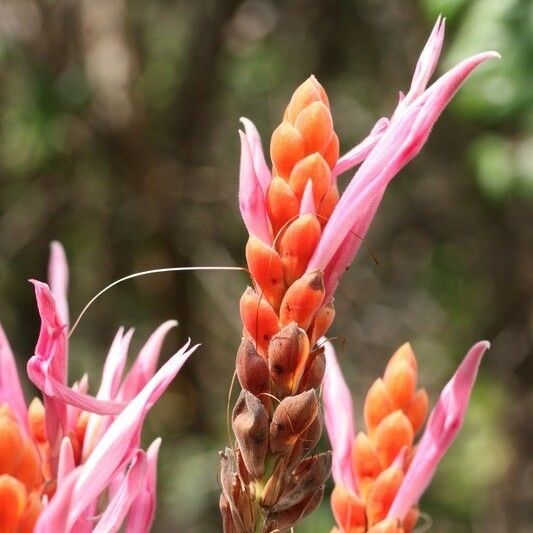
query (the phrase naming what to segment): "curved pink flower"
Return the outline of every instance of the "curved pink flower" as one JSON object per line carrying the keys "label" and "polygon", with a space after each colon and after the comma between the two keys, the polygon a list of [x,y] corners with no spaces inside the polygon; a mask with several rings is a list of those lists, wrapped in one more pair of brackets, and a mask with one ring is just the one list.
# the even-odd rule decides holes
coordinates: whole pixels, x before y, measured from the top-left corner
{"label": "curved pink flower", "polygon": [[[20,531],[50,532],[117,531],[127,521],[127,531],[148,531],[153,520],[156,500],[156,465],[160,439],[156,440],[146,453],[139,448],[143,422],[149,410],[162,394],[197,346],[191,346],[189,341],[157,371],[157,366],[161,348],[166,335],[177,323],[169,320],[154,332],[139,353],[128,373],[124,376],[128,347],[134,330],[126,332],[121,328],[115,337],[105,362],[100,386],[96,396],[89,395],[86,375],[69,387],[67,380],[68,356],[68,305],[67,300],[68,268],[63,247],[58,243],[52,243],[49,267],[49,284],[33,280],[41,325],[34,356],[27,363],[28,375],[43,395],[43,404],[37,398],[27,408],[22,392],[14,358],[4,333],[0,326],[0,520]],[[105,493],[107,504],[102,507],[99,503]]]}

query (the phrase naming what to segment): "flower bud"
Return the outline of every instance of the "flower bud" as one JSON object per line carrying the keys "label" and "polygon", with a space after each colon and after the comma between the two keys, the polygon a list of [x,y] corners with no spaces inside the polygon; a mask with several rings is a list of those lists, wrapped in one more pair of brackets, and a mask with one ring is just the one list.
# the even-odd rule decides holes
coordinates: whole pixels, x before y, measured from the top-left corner
{"label": "flower bud", "polygon": [[288,120],[289,122],[294,123],[301,111],[310,105],[315,102],[321,102],[329,108],[329,101],[326,92],[315,76],[312,75],[306,80],[295,90],[287,107],[285,112],[284,119]]}
{"label": "flower bud", "polygon": [[310,360],[307,364],[307,368],[302,378],[300,386],[297,392],[301,392],[317,388],[321,385],[325,374],[326,362],[325,356],[323,348],[315,348],[310,355]]}
{"label": "flower bud", "polygon": [[270,508],[270,512],[275,513],[288,510],[304,500],[309,499],[310,495],[323,488],[331,470],[331,452],[327,452],[309,458],[301,462],[295,472],[290,476],[288,484],[278,501]]}
{"label": "flower bud", "polygon": [[324,298],[325,292],[322,273],[318,270],[304,275],[292,284],[285,294],[280,307],[280,322],[282,326],[294,321],[304,330],[308,329],[316,313],[322,304]]}
{"label": "flower bud", "polygon": [[374,446],[371,440],[364,432],[360,432],[356,437],[352,451],[354,470],[357,480],[360,495],[365,498],[369,488],[376,477],[381,473],[382,469],[378,455]]}
{"label": "flower bud", "polygon": [[253,478],[260,478],[264,472],[264,464],[268,446],[268,434],[269,430],[268,415],[263,405],[259,399],[248,391],[242,390],[234,408],[232,422],[233,428],[245,466]]}
{"label": "flower bud", "polygon": [[3,473],[0,477],[0,523],[2,526],[2,531],[11,532],[18,531],[19,520],[22,516],[26,506],[26,490],[23,484],[13,477]]}
{"label": "flower bud", "polygon": [[13,474],[18,465],[23,444],[23,438],[18,423],[12,414],[10,408],[5,404],[0,407],[0,474]]}
{"label": "flower bud", "polygon": [[332,214],[339,200],[339,192],[337,186],[333,185],[328,191],[324,197],[321,203],[317,206],[316,213],[319,222],[322,228],[324,227]]}
{"label": "flower bud", "polygon": [[339,140],[337,135],[334,131],[332,137],[323,154],[324,158],[328,164],[332,170],[335,166],[339,157]]}
{"label": "flower bud", "polygon": [[34,440],[40,444],[44,443],[47,441],[45,425],[45,411],[44,406],[39,398],[35,397],[29,405],[27,414],[29,430]]}

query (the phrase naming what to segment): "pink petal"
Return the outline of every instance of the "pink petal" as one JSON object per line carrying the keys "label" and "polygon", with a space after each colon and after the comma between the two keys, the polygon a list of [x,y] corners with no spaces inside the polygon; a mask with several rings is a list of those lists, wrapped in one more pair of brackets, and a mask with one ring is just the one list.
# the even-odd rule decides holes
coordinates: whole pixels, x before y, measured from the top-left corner
{"label": "pink petal", "polygon": [[440,461],[445,454],[456,437],[463,423],[470,396],[484,352],[490,347],[490,342],[482,341],[474,345],[468,353],[452,378],[444,388],[437,404],[430,415],[424,434],[417,447],[416,453],[390,509],[387,518],[394,518],[403,519],[411,507],[417,503],[430,482]]}
{"label": "pink petal", "polygon": [[355,435],[353,410],[351,394],[344,379],[336,357],[335,351],[331,343],[328,341],[324,343],[326,362],[326,370],[323,383],[324,421],[332,448],[333,459],[332,466],[332,474],[335,484],[341,485],[356,492],[356,483],[352,465],[353,465],[352,451]]}
{"label": "pink petal", "polygon": [[243,220],[249,233],[256,236],[268,244],[272,242],[268,220],[266,206],[266,194],[262,186],[259,175],[262,173],[255,168],[254,151],[258,149],[253,145],[254,141],[246,134],[239,130],[241,141],[241,152],[239,186],[239,204]]}
{"label": "pink petal", "polygon": [[164,323],[153,333],[140,351],[138,356],[126,377],[120,389],[119,396],[120,399],[126,401],[134,397],[146,384],[154,374],[156,370],[162,346],[168,332],[173,328],[177,326],[177,321],[171,320]]}
{"label": "pink petal", "polygon": [[[111,400],[116,396],[119,387],[126,361],[129,346],[133,333],[133,329],[131,329],[124,335],[124,329],[120,328],[114,339],[106,359],[103,370],[101,384],[96,398],[99,400]],[[88,417],[83,444],[83,461],[89,455],[104,431],[111,422],[110,417],[104,417],[98,414],[92,413]]]}
{"label": "pink petal", "polygon": [[[76,427],[81,408],[70,405],[67,405],[67,431],[74,431]],[[87,374],[84,374],[80,380],[76,382],[72,385],[72,390],[75,392],[79,392],[85,395],[88,391],[89,386]]]}
{"label": "pink petal", "polygon": [[157,438],[150,446],[147,451],[148,466],[148,470],[145,481],[131,507],[128,517],[126,533],[144,533],[150,530],[155,515],[156,499],[157,464],[158,454],[161,442],[161,438]]}
{"label": "pink petal", "polygon": [[108,485],[119,470],[127,464],[138,448],[142,426],[147,412],[165,390],[188,358],[196,349],[197,345],[189,349],[190,341],[165,363],[141,391],[125,408],[117,417],[110,426],[88,458],[74,488],[73,506],[70,513],[69,524],[74,524],[88,506],[97,499],[99,495]]}
{"label": "pink petal", "polygon": [[486,52],[467,59],[443,76],[394,118],[388,128],[362,165],[342,196],[325,228],[318,246],[309,264],[308,271],[319,269],[325,271],[345,243],[350,231],[358,235],[359,239],[352,239],[351,249],[342,249],[343,260],[335,269],[337,278],[325,279],[326,285],[335,285],[338,280],[338,272],[347,267],[346,260],[352,259],[374,216],[382,196],[389,182],[421,149],[439,115],[471,71],[482,62],[490,58],[498,57],[495,52]]}
{"label": "pink petal", "polygon": [[367,207],[366,211],[362,211],[359,218],[343,241],[327,266],[324,273],[325,293],[324,302],[329,302],[332,298],[335,292],[341,277],[352,262],[357,252],[363,243],[366,234],[372,221],[374,215],[382,199],[382,195],[377,195]]}
{"label": "pink petal", "polygon": [[15,358],[3,329],[0,324],[0,405],[4,403],[8,404],[13,413],[16,417],[21,427],[27,430],[27,408],[19,378]]}
{"label": "pink petal", "polygon": [[437,65],[443,45],[445,30],[445,19],[439,16],[417,63],[409,92],[405,95],[401,94],[400,101],[403,105],[398,105],[395,115],[399,113],[427,88],[426,87]]}
{"label": "pink petal", "polygon": [[[67,404],[90,412],[105,415],[114,415],[120,413],[126,404],[122,402],[99,400],[78,390],[72,389],[55,379],[49,371],[49,365],[38,356],[34,356],[28,361],[27,368],[27,372],[30,379],[38,389],[42,391],[45,398],[45,410],[47,400],[56,402],[60,406],[66,407]],[[50,413],[46,409],[47,417]]]}
{"label": "pink petal", "polygon": [[63,482],[58,486],[54,495],[49,504],[45,506],[43,510],[39,516],[34,528],[34,533],[41,533],[60,532],[69,533],[71,529],[67,529],[67,525],[70,507],[73,499],[73,489],[78,478],[81,472],[81,468],[77,468],[69,474]]}
{"label": "pink petal", "polygon": [[71,442],[69,437],[64,437],[62,441],[60,449],[58,467],[57,478],[57,482],[58,486],[62,486],[61,485],[69,474],[73,471],[75,467],[75,463],[74,454]]}
{"label": "pink petal", "polygon": [[120,328],[115,337],[109,351],[103,368],[101,384],[97,396],[98,399],[110,400],[116,396],[118,392],[127,358],[128,350],[134,330],[130,329],[124,336],[124,329]]}
{"label": "pink petal", "polygon": [[[39,360],[39,369],[42,374],[60,386],[65,386],[66,380],[67,358],[67,343],[66,326],[61,319],[53,296],[48,286],[44,283],[34,280],[30,280],[34,285],[38,309],[41,320],[41,326],[39,336],[35,350],[35,355],[28,362],[28,374],[32,363]],[[55,472],[61,441],[67,430],[67,415],[65,402],[57,398],[55,394],[49,394],[42,388],[44,398],[46,435],[50,445],[49,454],[53,472]],[[29,373],[29,378],[33,380]]]}
{"label": "pink petal", "polygon": [[316,210],[314,200],[313,189],[313,185],[311,180],[309,179],[304,190],[300,207],[300,215],[311,214],[315,214]]}
{"label": "pink petal", "polygon": [[68,302],[67,298],[69,275],[68,265],[65,252],[63,247],[58,241],[53,241],[50,246],[51,250],[48,271],[48,279],[50,288],[56,302],[59,317],[64,324],[68,323],[69,319]]}
{"label": "pink petal", "polygon": [[378,120],[369,134],[366,138],[339,159],[332,171],[332,179],[335,180],[340,175],[350,169],[363,162],[379,140],[388,127],[389,121],[387,118],[383,117]]}
{"label": "pink petal", "polygon": [[248,119],[242,116],[240,120],[245,127],[245,134],[247,138],[250,151],[252,155],[254,168],[257,179],[265,197],[272,178],[271,172],[267,164],[265,159],[260,136],[254,124]]}
{"label": "pink petal", "polygon": [[113,533],[119,530],[132,504],[142,487],[145,483],[147,474],[147,461],[146,454],[140,449],[134,456],[130,466],[121,484],[116,493],[109,502],[102,516],[92,533]]}

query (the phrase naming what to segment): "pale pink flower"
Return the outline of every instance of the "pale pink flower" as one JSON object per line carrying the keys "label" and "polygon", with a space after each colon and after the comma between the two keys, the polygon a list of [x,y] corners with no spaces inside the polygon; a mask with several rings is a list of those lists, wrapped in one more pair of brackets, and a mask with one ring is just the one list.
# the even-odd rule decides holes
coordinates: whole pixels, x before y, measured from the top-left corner
{"label": "pale pink flower", "polygon": [[[88,382],[85,376],[69,388],[67,380],[68,358],[68,305],[67,300],[68,268],[64,251],[59,243],[53,243],[49,268],[49,285],[33,280],[41,322],[41,327],[34,355],[28,362],[28,376],[42,392],[44,407],[37,399],[27,408],[22,392],[14,358],[4,333],[0,327],[0,439],[16,434],[27,451],[27,457],[16,458],[17,469],[4,459],[6,472],[0,471],[0,508],[3,498],[17,495],[20,513],[13,512],[7,518],[24,531],[34,523],[37,532],[60,531],[64,532],[79,531],[111,532],[119,529],[125,521],[127,532],[147,532],[153,522],[156,499],[156,468],[160,439],[156,439],[146,453],[139,448],[142,426],[147,412],[164,392],[187,359],[197,349],[188,342],[157,371],[157,365],[163,341],[167,333],[177,323],[169,321],[156,330],[141,350],[128,373],[124,375],[128,347],[133,331],[118,331],[105,362],[100,387],[95,397],[88,394]],[[100,501],[105,493],[107,503],[102,507]],[[17,450],[10,447],[9,454],[16,454]]]}

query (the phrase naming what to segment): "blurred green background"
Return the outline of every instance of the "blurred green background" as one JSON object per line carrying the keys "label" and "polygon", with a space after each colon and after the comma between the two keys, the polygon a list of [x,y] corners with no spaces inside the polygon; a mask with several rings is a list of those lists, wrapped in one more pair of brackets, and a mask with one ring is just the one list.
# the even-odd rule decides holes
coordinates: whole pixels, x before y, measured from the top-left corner
{"label": "blurred green background", "polygon": [[[482,337],[494,343],[483,364],[465,427],[421,504],[433,532],[527,532],[533,525],[533,406],[532,309],[533,265],[533,3],[528,0],[225,0],[0,0],[0,318],[23,365],[32,352],[39,327],[29,277],[45,278],[49,241],[59,239],[66,247],[71,267],[71,309],[74,316],[97,290],[122,275],[149,268],[194,265],[242,265],[246,235],[236,202],[239,152],[237,130],[240,115],[253,119],[262,134],[265,147],[294,88],[313,72],[327,88],[343,150],[362,138],[377,118],[393,111],[399,90],[407,89],[418,54],[439,12],[447,17],[447,37],[440,71],[472,52],[496,48],[504,58],[479,69],[440,120],[422,154],[393,182],[355,264],[345,276],[336,298],[338,318],[333,330],[360,417],[364,394],[396,347],[410,339],[419,357],[420,379],[434,399],[469,346]],[[158,323],[173,317],[181,322],[165,346],[165,357],[189,336],[203,344],[148,418],[144,438],[163,435],[156,531],[212,532],[220,530],[218,512],[217,451],[227,444],[226,403],[240,332],[237,301],[247,282],[245,274],[205,273],[148,276],[115,288],[95,304],[82,321],[71,343],[71,381],[88,370],[94,391],[106,351],[118,326],[136,326],[132,355]],[[333,523],[326,500],[318,513],[296,530],[302,532],[328,531]]]}

